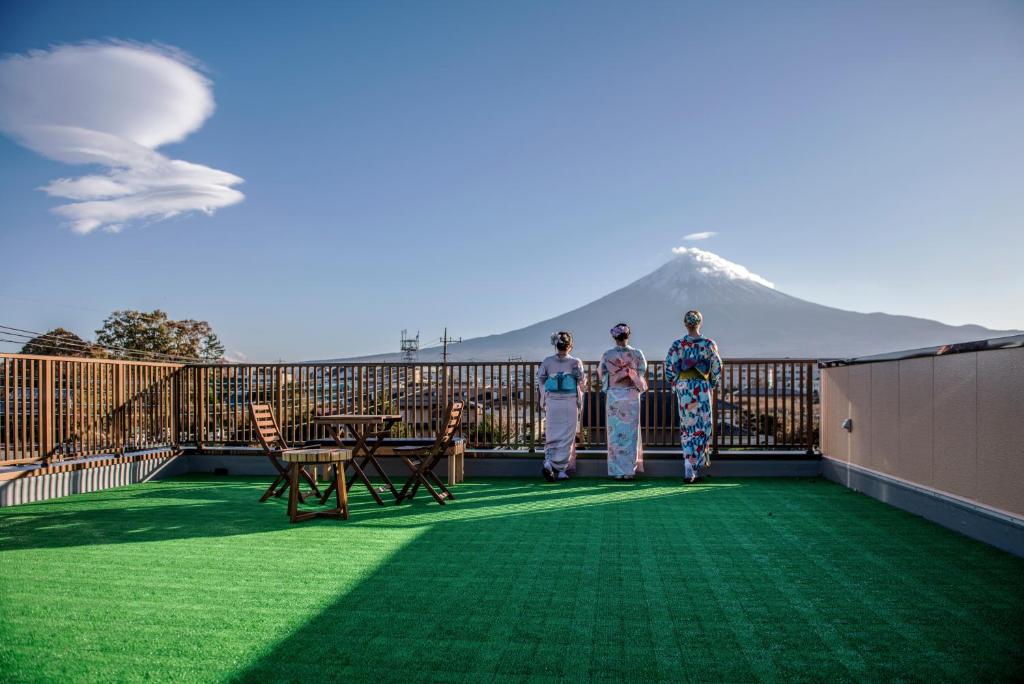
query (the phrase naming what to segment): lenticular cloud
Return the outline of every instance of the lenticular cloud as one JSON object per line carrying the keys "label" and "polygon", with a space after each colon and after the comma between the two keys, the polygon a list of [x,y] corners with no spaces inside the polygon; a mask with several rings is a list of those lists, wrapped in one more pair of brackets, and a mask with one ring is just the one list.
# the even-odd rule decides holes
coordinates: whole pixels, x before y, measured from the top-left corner
{"label": "lenticular cloud", "polygon": [[74,231],[83,234],[99,229],[115,232],[130,224],[158,221],[192,211],[210,212],[240,202],[245,195],[232,187],[243,181],[229,172],[166,157],[156,151],[160,146],[180,141],[201,127],[214,110],[211,84],[184,54],[167,48],[123,43],[88,43],[0,58],[0,130],[40,155],[69,164],[87,164],[102,167],[102,172],[73,178],[60,178],[41,188],[50,195],[71,201],[52,210],[66,220]]}

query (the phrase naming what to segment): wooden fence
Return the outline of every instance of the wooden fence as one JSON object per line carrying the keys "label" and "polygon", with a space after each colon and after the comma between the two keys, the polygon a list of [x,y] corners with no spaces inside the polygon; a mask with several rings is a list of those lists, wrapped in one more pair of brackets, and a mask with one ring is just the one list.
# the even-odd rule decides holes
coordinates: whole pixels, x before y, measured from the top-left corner
{"label": "wooden fence", "polygon": [[30,356],[1,354],[0,392],[0,462],[14,463],[41,460],[65,460],[100,454],[117,454],[170,445],[176,441],[178,399],[174,389],[180,365],[109,360]]}
{"label": "wooden fence", "polygon": [[[461,432],[473,449],[542,449],[543,423],[535,385],[536,362],[422,364],[312,363],[297,364],[189,365],[14,355],[0,355],[3,364],[0,379],[0,462],[74,458],[103,453],[121,453],[171,445],[252,444],[257,440],[245,413],[249,401],[266,402],[274,406],[287,440],[296,444],[328,437],[312,420],[317,415],[333,413],[396,413],[404,416],[394,435],[426,438],[434,434],[438,417],[449,400],[460,397],[468,402]],[[714,401],[716,449],[811,451],[817,445],[817,369],[814,360],[770,359],[728,359]],[[679,445],[676,398],[664,376],[664,363],[651,362],[646,375],[650,388],[641,401],[641,421],[645,446],[667,448]],[[597,385],[597,362],[586,362],[588,381],[581,418],[580,445],[601,449],[606,438],[604,398]]]}

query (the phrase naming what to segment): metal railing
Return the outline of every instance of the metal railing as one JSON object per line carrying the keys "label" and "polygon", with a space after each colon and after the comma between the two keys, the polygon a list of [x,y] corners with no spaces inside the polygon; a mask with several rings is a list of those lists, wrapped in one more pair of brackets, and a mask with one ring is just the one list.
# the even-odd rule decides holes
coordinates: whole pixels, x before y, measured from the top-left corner
{"label": "metal railing", "polygon": [[[460,432],[471,448],[537,450],[543,447],[543,421],[535,380],[537,362],[383,363],[341,363],[189,365],[0,354],[0,463],[69,458],[177,445],[252,444],[257,441],[245,409],[251,400],[273,405],[287,441],[296,444],[328,436],[312,419],[327,413],[394,413],[404,416],[393,432],[396,436],[432,437],[445,406],[454,398],[468,402]],[[714,401],[714,449],[812,451],[817,444],[817,362],[805,359],[727,359]],[[665,378],[663,362],[650,362],[647,373],[649,388],[641,400],[641,425],[646,448],[678,446],[678,415],[675,395]],[[603,448],[606,437],[604,398],[597,384],[597,362],[585,362],[588,381],[584,397],[579,440],[582,447]]]}
{"label": "metal railing", "polygon": [[[394,431],[398,436],[429,437],[435,434],[438,417],[452,398],[467,401],[461,432],[473,448],[537,449],[543,443],[543,421],[535,381],[538,362],[449,363],[450,364],[354,363],[193,366],[184,367],[182,431],[188,440],[203,443],[253,443],[256,438],[244,414],[249,400],[274,404],[287,441],[296,443],[328,437],[323,428],[314,424],[315,416],[329,413],[395,413],[404,416]],[[728,359],[714,401],[716,449],[749,449],[812,450],[816,444],[816,362],[812,360],[768,359]],[[678,415],[675,395],[665,378],[663,362],[651,362],[646,373],[650,389],[641,400],[641,422],[645,446],[666,447],[678,445]],[[580,435],[581,445],[599,448],[606,442],[604,398],[597,385],[597,362],[585,362],[589,383],[584,396]]]}

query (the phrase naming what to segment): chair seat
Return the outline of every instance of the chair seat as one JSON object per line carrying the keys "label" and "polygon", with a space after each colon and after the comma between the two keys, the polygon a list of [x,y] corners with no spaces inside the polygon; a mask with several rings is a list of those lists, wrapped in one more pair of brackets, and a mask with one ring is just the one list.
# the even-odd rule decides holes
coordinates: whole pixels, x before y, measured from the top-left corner
{"label": "chair seat", "polygon": [[314,463],[337,463],[351,460],[352,456],[352,451],[348,449],[291,449],[280,452],[280,457],[284,462],[309,464]]}

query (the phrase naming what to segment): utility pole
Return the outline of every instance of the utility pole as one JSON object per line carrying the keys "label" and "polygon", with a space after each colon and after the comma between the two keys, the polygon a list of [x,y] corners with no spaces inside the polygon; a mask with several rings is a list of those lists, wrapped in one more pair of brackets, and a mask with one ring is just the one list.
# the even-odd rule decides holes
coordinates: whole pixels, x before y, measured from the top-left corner
{"label": "utility pole", "polygon": [[443,335],[440,340],[442,347],[442,362],[443,384],[443,394],[446,404],[451,398],[449,379],[448,358],[448,345],[451,343],[461,343],[463,338],[449,338],[446,327],[445,326]]}
{"label": "utility pole", "polygon": [[442,358],[444,364],[447,364],[448,356],[448,345],[451,343],[461,343],[463,338],[450,338],[447,333],[447,329],[445,326],[443,336],[439,339],[443,347]]}

